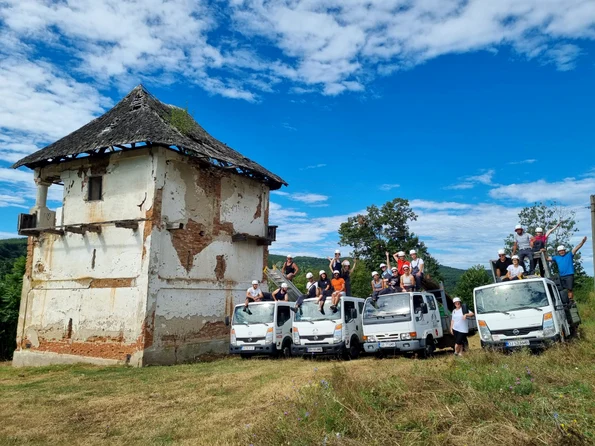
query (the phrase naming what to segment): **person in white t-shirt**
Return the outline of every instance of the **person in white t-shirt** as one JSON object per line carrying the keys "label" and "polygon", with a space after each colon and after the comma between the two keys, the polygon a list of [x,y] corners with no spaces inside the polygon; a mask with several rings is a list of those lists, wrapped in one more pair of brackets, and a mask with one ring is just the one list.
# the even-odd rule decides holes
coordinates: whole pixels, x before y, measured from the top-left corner
{"label": "person in white t-shirt", "polygon": [[251,287],[247,289],[246,296],[245,304],[243,310],[245,312],[251,313],[248,306],[250,302],[258,302],[262,300],[264,296],[259,286],[259,282],[253,279]]}
{"label": "person in white t-shirt", "polygon": [[512,259],[513,264],[508,266],[506,276],[502,280],[502,282],[517,280],[522,279],[524,273],[524,269],[519,263],[519,255],[513,255],[511,259]]}
{"label": "person in white t-shirt", "polygon": [[474,316],[474,313],[467,309],[466,305],[463,305],[461,299],[456,296],[453,300],[455,307],[451,314],[451,325],[450,329],[451,335],[453,335],[455,339],[455,349],[454,356],[462,356],[464,345],[469,331],[467,318]]}
{"label": "person in white t-shirt", "polygon": [[415,291],[421,291],[421,283],[423,279],[424,275],[424,263],[423,259],[419,258],[417,255],[416,250],[412,249],[410,252],[411,258],[410,265],[412,274],[415,278],[416,285],[415,287]]}

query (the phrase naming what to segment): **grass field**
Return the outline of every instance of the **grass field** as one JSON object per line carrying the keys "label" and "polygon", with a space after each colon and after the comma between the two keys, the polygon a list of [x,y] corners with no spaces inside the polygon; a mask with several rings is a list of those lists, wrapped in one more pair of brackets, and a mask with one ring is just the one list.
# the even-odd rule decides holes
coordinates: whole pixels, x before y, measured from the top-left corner
{"label": "grass field", "polygon": [[[15,369],[6,364],[0,367],[0,445],[56,444],[60,445],[135,444],[339,445],[593,445],[595,439],[595,323],[586,322],[581,340],[555,347],[538,356],[523,352],[510,355],[483,352],[477,346],[478,336],[472,338],[472,350],[462,359],[445,352],[430,360],[365,358],[349,362],[322,360],[243,360],[225,358],[191,365],[143,368],[75,366]],[[595,296],[591,295],[580,309],[584,319],[595,321]]]}

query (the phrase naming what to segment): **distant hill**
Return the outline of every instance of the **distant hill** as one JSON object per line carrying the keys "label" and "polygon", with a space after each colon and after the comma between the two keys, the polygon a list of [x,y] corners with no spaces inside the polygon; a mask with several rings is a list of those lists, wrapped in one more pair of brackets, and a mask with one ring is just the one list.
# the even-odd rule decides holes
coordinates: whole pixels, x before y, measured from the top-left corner
{"label": "distant hill", "polygon": [[[328,270],[329,263],[328,259],[312,257],[305,257],[298,256],[293,259],[300,268],[301,272],[307,271],[311,271],[315,274],[322,269]],[[440,272],[442,276],[445,289],[450,292],[454,291],[457,282],[465,270],[441,265],[440,268]],[[287,257],[270,253],[268,261],[268,266],[271,267],[275,264],[280,268]],[[354,259],[348,258],[351,262]]]}
{"label": "distant hill", "polygon": [[0,240],[0,260],[5,260],[14,259],[22,256],[26,256],[27,244],[27,238],[14,238],[10,239],[4,239]]}

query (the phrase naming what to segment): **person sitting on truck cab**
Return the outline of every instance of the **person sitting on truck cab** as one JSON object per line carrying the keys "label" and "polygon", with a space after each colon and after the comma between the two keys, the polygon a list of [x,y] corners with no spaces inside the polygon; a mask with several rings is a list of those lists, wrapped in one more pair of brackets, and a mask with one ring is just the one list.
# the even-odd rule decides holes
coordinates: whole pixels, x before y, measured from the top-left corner
{"label": "person sitting on truck cab", "polygon": [[535,274],[535,267],[539,265],[540,276],[545,276],[544,266],[542,261],[540,252],[546,252],[547,246],[547,240],[550,235],[556,228],[560,226],[561,222],[559,223],[544,234],[543,233],[543,229],[539,227],[535,230],[536,235],[532,238],[531,242],[534,260],[533,261],[532,269],[528,274]]}
{"label": "person sitting on truck cab", "polygon": [[381,270],[380,274],[381,278],[385,283],[386,286],[386,284],[391,275],[391,271],[390,270],[385,263],[381,263],[379,266],[380,270]]}
{"label": "person sitting on truck cab", "polygon": [[354,257],[353,262],[353,267],[350,266],[350,262],[347,260],[342,261],[341,276],[345,281],[345,289],[346,295],[351,296],[351,276],[356,266],[356,260]]}
{"label": "person sitting on truck cab", "polygon": [[574,269],[573,258],[576,253],[583,246],[587,239],[586,235],[582,240],[571,252],[567,252],[566,248],[562,245],[558,246],[557,249],[558,255],[546,259],[549,261],[554,261],[558,267],[559,274],[562,287],[568,290],[568,295],[569,299],[573,299]]}
{"label": "person sitting on truck cab", "polygon": [[329,266],[330,271],[340,270],[341,269],[341,265],[340,254],[341,256],[340,250],[336,249],[334,254],[334,258],[328,257],[329,263],[330,261]]}
{"label": "person sitting on truck cab", "polygon": [[287,277],[288,280],[293,281],[294,277],[295,277],[299,270],[299,269],[298,265],[294,262],[293,261],[293,257],[290,255],[288,255],[287,258],[282,267],[283,274]]}
{"label": "person sitting on truck cab", "polygon": [[398,274],[403,276],[404,271],[403,267],[406,265],[410,265],[410,263],[406,260],[405,253],[404,251],[400,251],[392,255],[397,262]]}
{"label": "person sitting on truck cab", "polygon": [[385,289],[385,283],[381,278],[378,272],[373,270],[372,275],[373,280],[371,282],[372,292],[372,296],[371,294],[374,306],[377,300],[378,300],[378,296],[380,295],[381,291]]}
{"label": "person sitting on truck cab", "polygon": [[410,272],[410,266],[407,264],[403,266],[403,268],[404,273],[400,276],[400,285],[403,290],[407,292],[409,291],[413,291],[415,287],[415,278]]}
{"label": "person sitting on truck cab", "polygon": [[411,260],[410,264],[411,268],[411,272],[415,279],[415,291],[421,291],[421,283],[423,279],[424,275],[424,263],[423,259],[419,258],[415,249],[410,250]]}
{"label": "person sitting on truck cab", "polygon": [[519,263],[519,255],[512,255],[512,265],[507,266],[507,271],[506,275],[502,280],[502,282],[517,280],[522,279],[524,274],[524,268]]}
{"label": "person sitting on truck cab", "polygon": [[288,284],[286,283],[282,283],[281,287],[276,290],[272,293],[273,300],[276,301],[288,301]]}
{"label": "person sitting on truck cab", "polygon": [[494,264],[495,268],[495,272],[497,277],[497,282],[502,280],[505,275],[506,277],[508,265],[512,265],[512,260],[508,257],[507,257],[504,249],[500,249],[498,252],[499,259]]}
{"label": "person sitting on truck cab", "polygon": [[319,275],[319,280],[317,284],[318,290],[318,295],[319,311],[324,315],[324,305],[326,298],[332,295],[331,282],[328,278],[326,273],[324,270],[320,270]]}
{"label": "person sitting on truck cab", "polygon": [[332,287],[334,291],[333,291],[331,296],[332,298],[331,306],[330,307],[333,312],[337,312],[337,304],[339,303],[341,296],[345,296],[345,283],[344,279],[340,277],[340,271],[336,270],[333,273],[333,278],[331,281]]}
{"label": "person sitting on truck cab", "polygon": [[250,302],[258,302],[262,300],[264,296],[260,288],[259,289],[259,284],[258,280],[253,280],[251,287],[247,289],[246,296],[245,304],[243,310],[245,312],[251,313],[248,307]]}
{"label": "person sitting on truck cab", "polygon": [[455,349],[454,356],[462,356],[463,349],[466,342],[466,339],[469,331],[467,318],[474,316],[474,313],[468,310],[459,297],[455,297],[453,300],[455,307],[451,314],[451,320],[450,333],[455,337]]}
{"label": "person sitting on truck cab", "polygon": [[400,277],[398,273],[397,267],[393,266],[391,269],[392,273],[386,284],[386,288],[380,292],[381,295],[386,294],[394,293],[402,291],[400,284]]}
{"label": "person sitting on truck cab", "polygon": [[306,284],[306,294],[300,295],[296,301],[295,305],[290,309],[295,312],[299,310],[302,315],[302,311],[301,307],[305,298],[313,298],[317,297],[318,293],[318,285],[314,278],[313,273],[309,272],[305,275],[308,281]]}

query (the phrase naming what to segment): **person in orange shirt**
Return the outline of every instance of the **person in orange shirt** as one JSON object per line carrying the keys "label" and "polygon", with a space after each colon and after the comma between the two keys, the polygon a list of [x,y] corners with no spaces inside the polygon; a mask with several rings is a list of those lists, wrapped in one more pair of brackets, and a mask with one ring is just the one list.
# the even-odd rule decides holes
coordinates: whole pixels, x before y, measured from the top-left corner
{"label": "person in orange shirt", "polygon": [[337,312],[337,306],[340,300],[340,296],[345,295],[345,280],[340,277],[340,271],[336,270],[333,273],[333,279],[331,280],[331,284],[334,290],[331,296],[332,299],[330,308],[333,312]]}

